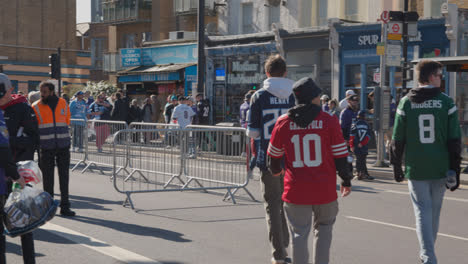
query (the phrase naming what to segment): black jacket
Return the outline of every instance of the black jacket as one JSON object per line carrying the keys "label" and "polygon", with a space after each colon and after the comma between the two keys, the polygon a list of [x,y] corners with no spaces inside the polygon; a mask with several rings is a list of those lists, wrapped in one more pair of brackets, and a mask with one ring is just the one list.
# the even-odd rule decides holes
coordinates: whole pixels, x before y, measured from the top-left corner
{"label": "black jacket", "polygon": [[114,104],[114,108],[112,109],[111,116],[112,120],[117,121],[128,121],[129,113],[129,105],[128,105],[126,100],[122,99],[117,99]]}
{"label": "black jacket", "polygon": [[[13,100],[1,107],[4,112],[5,121],[10,135],[9,140],[10,148],[14,156],[16,152],[20,152],[29,149],[33,151],[39,146],[39,132],[37,120],[35,113],[31,106],[29,106],[25,97],[21,96],[13,95]],[[20,129],[22,129],[22,134],[20,130]]]}
{"label": "black jacket", "polygon": [[129,110],[129,121],[132,122],[140,122],[142,118],[141,113],[141,109],[137,106],[131,106]]}

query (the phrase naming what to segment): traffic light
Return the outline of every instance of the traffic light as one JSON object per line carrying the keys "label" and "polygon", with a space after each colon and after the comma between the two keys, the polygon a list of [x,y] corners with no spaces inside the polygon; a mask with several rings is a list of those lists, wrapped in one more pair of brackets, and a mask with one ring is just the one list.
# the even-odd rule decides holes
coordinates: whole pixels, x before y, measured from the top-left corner
{"label": "traffic light", "polygon": [[60,59],[59,55],[55,53],[54,53],[49,56],[49,58],[50,64],[49,64],[51,71],[52,72],[49,72],[51,78],[56,79],[60,79],[61,74],[61,70]]}

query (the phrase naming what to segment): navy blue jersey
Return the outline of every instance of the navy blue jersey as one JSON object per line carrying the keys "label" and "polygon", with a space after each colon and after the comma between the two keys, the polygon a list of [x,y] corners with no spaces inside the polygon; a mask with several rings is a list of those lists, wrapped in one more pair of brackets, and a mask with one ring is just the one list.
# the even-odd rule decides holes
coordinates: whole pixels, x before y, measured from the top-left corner
{"label": "navy blue jersey", "polygon": [[266,153],[272,133],[275,123],[280,116],[287,113],[288,109],[296,105],[292,92],[289,98],[282,99],[275,96],[263,88],[259,90],[252,96],[251,101],[248,123],[248,130],[253,131],[257,131],[259,134],[259,142],[257,152],[257,166],[262,170],[266,170]]}
{"label": "navy blue jersey", "polygon": [[348,108],[343,109],[340,115],[340,123],[344,139],[347,140],[349,139],[352,124],[356,121],[357,113],[357,111],[352,110],[350,107],[346,107]]}
{"label": "navy blue jersey", "polygon": [[[371,137],[371,134],[369,126],[366,121],[361,119],[357,119],[352,125],[351,127],[350,138],[353,142],[349,145],[354,145],[355,151],[354,149],[355,154],[361,154],[363,155],[368,154],[368,146],[367,144]],[[358,147],[359,143],[361,143],[362,147]]]}

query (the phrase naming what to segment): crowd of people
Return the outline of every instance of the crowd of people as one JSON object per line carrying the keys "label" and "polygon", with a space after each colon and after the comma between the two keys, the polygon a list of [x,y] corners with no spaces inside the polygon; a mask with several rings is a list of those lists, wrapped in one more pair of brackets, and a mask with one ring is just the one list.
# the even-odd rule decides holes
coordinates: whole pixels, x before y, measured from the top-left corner
{"label": "crowd of people", "polygon": [[[163,122],[169,124],[178,124],[183,128],[190,124],[209,125],[210,106],[209,101],[203,98],[203,94],[199,94],[194,98],[189,96],[185,96],[172,94],[167,97],[167,103],[163,107],[158,97],[154,94],[144,99],[142,105],[137,98],[130,101],[123,90],[118,90],[117,92],[108,97],[103,91],[97,95],[96,100],[87,92],[79,91],[71,98],[70,105],[70,109],[72,121],[73,138],[72,143],[72,151],[83,152],[83,140],[84,130],[88,128],[87,121],[92,119],[95,120],[120,121],[129,124],[133,122],[158,123]],[[104,122],[95,122],[94,127],[96,138],[96,144],[98,152],[103,152],[102,146],[111,133],[115,132],[113,126]],[[193,111],[189,113],[182,112],[182,117],[178,114],[174,115],[174,110],[181,105],[185,105]],[[143,138],[145,142],[154,139],[154,136],[145,134]],[[134,136],[134,142],[139,141],[140,137]],[[184,117],[189,115],[189,119]]]}
{"label": "crowd of people", "polygon": [[[265,63],[265,72],[267,76],[262,88],[253,94],[246,94],[244,103],[241,107],[241,123],[247,128],[246,133],[254,143],[255,166],[260,169],[262,189],[266,214],[268,236],[272,249],[272,264],[290,263],[301,264],[309,263],[308,238],[311,231],[314,237],[313,263],[329,263],[333,228],[338,212],[336,185],[336,174],[342,179],[340,186],[341,196],[346,197],[351,193],[351,180],[373,180],[367,171],[366,162],[369,141],[373,135],[365,115],[374,111],[359,110],[359,99],[353,90],[346,91],[346,98],[340,102],[330,99],[312,79],[307,77],[295,82],[286,78],[286,61],[279,55],[272,55]],[[398,109],[393,108],[390,137],[390,159],[397,183],[407,179],[416,220],[416,227],[420,248],[419,257],[422,263],[438,263],[434,249],[443,197],[446,189],[455,190],[459,187],[461,140],[461,134],[456,107],[453,100],[440,91],[442,64],[424,59],[417,66],[419,86],[414,88],[399,102]],[[355,154],[357,175],[353,178],[353,167],[348,156]],[[447,178],[450,171],[457,176],[453,186]],[[287,248],[292,243],[292,258],[288,256]],[[368,97],[373,102],[373,93]]]}
{"label": "crowd of people", "polygon": [[[340,102],[325,95],[312,78],[306,77],[296,82],[286,78],[286,61],[279,55],[271,55],[265,63],[266,79],[261,90],[248,92],[242,105],[240,121],[251,141],[253,158],[250,164],[259,168],[267,222],[268,238],[272,246],[272,264],[291,263],[300,264],[309,262],[308,236],[313,229],[314,243],[313,256],[315,263],[329,263],[333,229],[338,213],[336,185],[337,174],[341,178],[340,191],[342,198],[351,194],[351,180],[373,180],[366,168],[368,144],[373,135],[366,119],[367,110],[359,110],[359,99],[353,90],[346,91],[346,98]],[[58,168],[60,192],[60,214],[66,217],[74,217],[69,198],[69,180],[70,150],[83,152],[83,131],[87,126],[87,119],[133,122],[159,122],[163,116],[166,123],[176,123],[182,128],[194,123],[204,125],[209,123],[210,103],[201,96],[192,97],[169,95],[164,110],[154,94],[147,98],[140,107],[137,100],[130,101],[122,90],[109,97],[104,93],[97,94],[95,101],[88,92],[78,91],[69,103],[56,95],[54,84],[46,81],[39,85],[40,92],[28,94],[28,99],[22,95],[15,95],[9,77],[0,73],[0,151],[3,157],[0,161],[0,212],[3,212],[5,198],[13,181],[25,186],[24,178],[16,171],[15,161],[33,160],[36,150],[43,175],[43,189],[54,197],[54,170]],[[407,180],[416,221],[416,229],[420,247],[419,257],[422,263],[437,263],[434,247],[437,235],[443,198],[446,189],[454,191],[460,186],[461,134],[457,108],[453,100],[440,91],[442,64],[429,60],[423,60],[417,64],[418,87],[413,88],[399,103],[390,126],[394,127],[389,136],[390,158],[396,182]],[[24,263],[35,263],[33,235],[29,233],[21,237]],[[97,150],[102,152],[102,145],[110,132],[110,127],[98,121],[95,125]],[[3,233],[0,237],[0,262],[5,262],[5,238]],[[357,176],[353,178],[353,166],[348,157],[355,154]],[[449,186],[446,175],[455,173],[455,183]],[[289,242],[292,246],[292,256],[288,255]],[[71,145],[70,126],[74,135]]]}
{"label": "crowd of people", "polygon": [[[143,122],[154,123],[163,122],[177,124],[182,128],[190,124],[209,124],[210,104],[201,94],[196,96],[196,101],[191,97],[172,95],[167,98],[167,103],[163,108],[156,95],[152,95],[144,99],[142,106],[135,99],[130,102],[124,91],[120,90],[109,96],[105,93],[101,92],[93,97],[89,91],[77,91],[71,99],[66,96],[59,97],[56,93],[56,89],[53,83],[46,81],[39,83],[39,91],[28,92],[27,98],[21,93],[13,94],[14,89],[7,75],[0,73],[0,143],[0,152],[3,156],[0,163],[0,213],[2,213],[6,198],[11,191],[12,182],[18,182],[23,188],[25,184],[23,177],[17,172],[15,163],[19,161],[33,160],[37,151],[39,166],[43,174],[43,189],[54,198],[54,178],[55,166],[58,170],[60,195],[60,215],[71,218],[77,214],[71,210],[71,204],[69,198],[69,181],[70,151],[83,152],[85,129],[88,129],[88,120],[104,120],[123,121],[128,124],[132,122]],[[35,262],[34,240],[31,232],[21,236],[21,240],[24,263],[30,264]],[[102,146],[114,128],[103,122],[95,122],[94,127],[96,134],[96,144],[98,152],[102,152]],[[5,263],[5,237],[2,232],[0,236],[0,263]],[[4,221],[0,221],[2,227]]]}

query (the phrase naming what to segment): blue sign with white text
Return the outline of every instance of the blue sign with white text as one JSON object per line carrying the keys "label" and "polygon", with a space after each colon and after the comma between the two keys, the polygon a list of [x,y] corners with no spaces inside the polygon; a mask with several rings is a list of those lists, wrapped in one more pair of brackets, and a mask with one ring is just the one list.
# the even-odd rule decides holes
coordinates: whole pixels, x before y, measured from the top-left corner
{"label": "blue sign with white text", "polygon": [[141,64],[141,49],[121,49],[120,52],[122,64],[122,67],[129,67],[140,66]]}
{"label": "blue sign with white text", "polygon": [[198,59],[198,53],[197,44],[187,44],[183,45],[166,46],[156,47],[143,48],[129,49],[121,49],[120,52],[122,64],[122,67],[147,66],[170,64],[172,63],[176,64],[181,63],[197,63]]}
{"label": "blue sign with white text", "polygon": [[118,77],[118,81],[123,83],[128,82],[144,82],[165,81],[176,81],[180,80],[180,74],[177,72],[161,72],[159,73],[154,73],[139,75],[130,75],[120,76]]}
{"label": "blue sign with white text", "polygon": [[160,47],[142,48],[142,64],[146,66],[157,65],[169,64],[174,63],[174,64],[181,63],[196,63],[198,59],[198,52],[196,44],[190,44],[186,45],[168,46]]}

